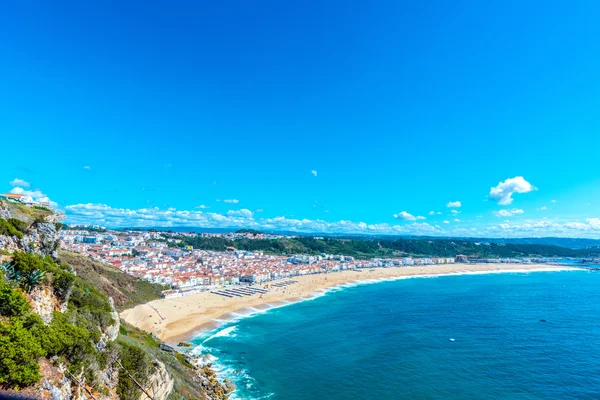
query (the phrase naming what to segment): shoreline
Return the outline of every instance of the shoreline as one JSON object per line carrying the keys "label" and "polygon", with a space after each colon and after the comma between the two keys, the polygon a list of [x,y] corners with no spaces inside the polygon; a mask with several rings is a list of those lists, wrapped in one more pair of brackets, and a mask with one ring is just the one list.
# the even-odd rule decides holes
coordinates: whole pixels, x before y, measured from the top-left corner
{"label": "shoreline", "polygon": [[[345,271],[292,277],[253,286],[270,290],[262,295],[257,294],[250,296],[228,298],[208,292],[203,292],[179,298],[160,299],[125,310],[120,315],[122,319],[138,328],[154,334],[162,340],[170,344],[191,340],[202,332],[212,330],[233,320],[243,318],[272,309],[320,297],[338,288],[363,284],[367,284],[418,277],[425,278],[432,277],[500,273],[512,273],[545,272],[576,270],[581,268],[543,264],[447,264],[443,265],[377,268]],[[292,279],[298,283],[282,287],[275,287],[271,284]]]}

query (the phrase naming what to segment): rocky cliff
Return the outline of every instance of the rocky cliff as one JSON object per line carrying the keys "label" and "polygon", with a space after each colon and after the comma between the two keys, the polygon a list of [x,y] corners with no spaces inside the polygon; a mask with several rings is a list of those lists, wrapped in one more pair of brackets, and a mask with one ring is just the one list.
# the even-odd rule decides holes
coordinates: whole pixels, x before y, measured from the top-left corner
{"label": "rocky cliff", "polygon": [[150,400],[165,400],[174,388],[174,381],[166,369],[165,364],[156,360],[154,362],[155,372],[148,377],[146,388],[147,395],[143,392],[139,399],[140,400],[149,400],[148,395],[151,395]]}
{"label": "rocky cliff", "polygon": [[61,215],[50,211],[40,210],[13,203],[2,201],[0,203],[0,218],[7,220],[14,219],[22,222],[26,228],[23,229],[22,235],[0,235],[0,249],[10,252],[19,251],[24,251],[44,255],[50,255],[54,258],[58,258],[58,250],[60,246],[60,240],[57,228]]}
{"label": "rocky cliff", "polygon": [[[47,400],[81,400],[93,398],[97,400],[145,400],[150,396],[152,400],[181,399],[225,400],[234,388],[229,384],[220,383],[210,366],[195,368],[183,355],[172,349],[165,350],[161,342],[151,335],[129,326],[123,326],[112,297],[117,295],[121,305],[158,295],[162,289],[127,275],[118,270],[100,266],[80,256],[57,257],[60,246],[58,216],[50,210],[30,208],[23,205],[0,201],[0,255],[6,263],[0,273],[0,296],[7,304],[0,308],[0,354],[7,355],[8,359],[0,359],[0,389],[19,390],[22,394]],[[14,350],[21,346],[25,346],[19,353]],[[19,354],[25,354],[28,359],[24,361]]]}

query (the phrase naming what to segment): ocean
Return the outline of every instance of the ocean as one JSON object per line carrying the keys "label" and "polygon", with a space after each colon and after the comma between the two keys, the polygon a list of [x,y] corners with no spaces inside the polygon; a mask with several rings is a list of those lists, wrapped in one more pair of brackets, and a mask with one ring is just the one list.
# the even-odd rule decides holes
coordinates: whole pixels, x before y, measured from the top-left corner
{"label": "ocean", "polygon": [[368,284],[356,284],[338,288],[312,300],[288,305],[228,322],[211,332],[204,333],[193,340],[195,352],[209,353],[221,376],[232,380],[238,387],[232,398],[286,400],[331,399],[600,399],[600,272],[582,271],[564,271],[443,276],[428,278],[414,278]]}

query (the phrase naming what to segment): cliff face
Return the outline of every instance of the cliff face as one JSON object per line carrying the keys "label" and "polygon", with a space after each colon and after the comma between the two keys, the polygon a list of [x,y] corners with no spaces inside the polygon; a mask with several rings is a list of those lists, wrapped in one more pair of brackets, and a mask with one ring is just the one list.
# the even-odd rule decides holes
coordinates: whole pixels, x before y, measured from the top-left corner
{"label": "cliff face", "polygon": [[[91,398],[90,392],[98,400],[147,400],[149,394],[153,400],[186,399],[223,400],[233,388],[228,384],[223,385],[210,367],[195,368],[177,351],[164,351],[160,342],[150,334],[122,324],[113,299],[113,295],[121,308],[130,303],[140,303],[157,298],[163,288],[137,279],[109,266],[98,264],[82,256],[64,253],[58,260],[60,243],[57,226],[60,216],[47,209],[37,209],[0,200],[0,256],[9,262],[5,270],[0,270],[0,280],[3,296],[10,295],[19,307],[0,315],[0,354],[11,354],[11,348],[20,344],[4,333],[25,326],[29,332],[19,331],[19,335],[31,337],[26,346],[37,349],[27,365],[36,378],[28,381],[20,380],[11,384],[0,375],[0,390],[19,388],[22,395],[49,400],[78,400]],[[0,374],[7,365],[15,370],[24,360],[10,360],[9,365],[0,360]]]}
{"label": "cliff face", "polygon": [[49,223],[45,222],[43,223],[34,223],[29,234],[24,235],[23,239],[21,240],[21,244],[24,250],[29,252],[42,254],[43,255],[51,255],[54,259],[58,258],[58,250],[60,246],[60,239],[54,223]]}
{"label": "cliff face", "polygon": [[[166,399],[173,389],[174,385],[174,380],[169,374],[165,366],[166,365],[156,359],[154,362],[155,369],[154,373],[149,376],[146,386],[146,392],[151,396],[151,400],[166,400]],[[138,400],[148,400],[148,396],[143,393]]]}
{"label": "cliff face", "polygon": [[53,312],[61,310],[62,306],[59,301],[48,286],[38,286],[31,291],[28,295],[32,311],[39,315],[43,322],[46,324],[50,323],[53,317]]}
{"label": "cliff face", "polygon": [[0,249],[10,252],[19,251],[24,251],[44,255],[50,255],[54,258],[58,258],[58,250],[60,246],[60,240],[55,223],[59,222],[61,215],[49,212],[26,208],[25,206],[12,204],[5,202],[0,202],[0,218],[7,220],[13,218],[20,221],[29,226],[25,233],[20,237],[12,235],[0,235]]}

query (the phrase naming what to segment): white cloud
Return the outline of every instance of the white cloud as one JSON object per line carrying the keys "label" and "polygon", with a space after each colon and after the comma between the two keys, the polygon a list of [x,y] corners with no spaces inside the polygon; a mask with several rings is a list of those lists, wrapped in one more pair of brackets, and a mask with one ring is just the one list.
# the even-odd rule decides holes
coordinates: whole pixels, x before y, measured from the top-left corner
{"label": "white cloud", "polygon": [[314,174],[312,175],[316,177],[317,175],[317,171],[316,170],[312,170],[311,173]]}
{"label": "white cloud", "polygon": [[455,209],[454,209],[450,211],[453,215],[456,215],[460,213],[461,212]]}
{"label": "white cloud", "polygon": [[208,209],[211,207],[202,204],[202,205],[197,206],[196,208],[201,209]]}
{"label": "white cloud", "polygon": [[416,220],[416,217],[409,213],[405,211],[403,211],[401,212],[393,215],[394,218],[399,219],[408,220],[412,221]]}
{"label": "white cloud", "polygon": [[21,187],[28,188],[30,187],[30,183],[24,180],[18,178],[14,178],[10,183],[11,186],[17,186]]}
{"label": "white cloud", "polygon": [[460,208],[462,205],[460,201],[451,201],[446,204],[446,207],[451,208]]}
{"label": "white cloud", "polygon": [[82,168],[86,170],[91,170],[91,166],[87,165]]}
{"label": "white cloud", "polygon": [[298,219],[282,217],[256,219],[251,211],[245,209],[227,212],[225,215],[216,213],[196,210],[192,211],[169,209],[165,210],[154,207],[135,209],[114,208],[103,204],[93,204],[89,203],[66,206],[67,219],[68,223],[85,224],[89,223],[100,224],[112,227],[238,227],[306,232],[343,233],[403,234],[425,234],[432,235],[439,234],[439,229],[428,224],[415,222],[407,225],[373,224],[343,220],[334,222],[320,220]]}
{"label": "white cloud", "polygon": [[556,200],[551,200],[551,203],[556,203]]}
{"label": "white cloud", "polygon": [[234,216],[248,218],[252,218],[253,216],[253,212],[247,209],[241,209],[239,210],[231,210],[227,212],[227,215],[230,216]]}
{"label": "white cloud", "polygon": [[523,214],[524,212],[524,210],[520,209],[512,209],[510,210],[504,209],[501,210],[493,212],[495,213],[493,214],[499,217],[508,217],[513,216],[519,214]]}
{"label": "white cloud", "polygon": [[547,207],[545,206],[543,206],[539,208],[538,207],[538,211],[543,211],[547,210]]}
{"label": "white cloud", "polygon": [[586,223],[591,227],[595,229],[600,229],[600,219],[598,218],[590,218],[586,220]]}
{"label": "white cloud", "polygon": [[507,179],[496,186],[490,189],[489,198],[496,201],[501,205],[507,205],[512,204],[513,199],[512,197],[513,193],[527,193],[536,189],[520,175],[516,177]]}
{"label": "white cloud", "polygon": [[460,222],[460,219],[455,219],[452,221],[456,222]]}
{"label": "white cloud", "polygon": [[427,214],[430,215],[432,215],[430,216],[435,215],[435,211],[431,211]]}
{"label": "white cloud", "polygon": [[486,228],[487,234],[493,237],[539,237],[546,236],[569,237],[589,237],[600,238],[600,218],[589,218],[582,222],[577,221],[557,222],[545,218],[538,221],[528,220],[523,223],[517,224],[506,223],[488,227]]}
{"label": "white cloud", "polygon": [[223,202],[232,204],[236,204],[240,202],[239,201],[238,199],[227,199],[223,200]]}
{"label": "white cloud", "polygon": [[24,195],[26,200],[47,203],[55,207],[57,204],[51,200],[48,196],[38,189],[32,190],[25,189],[17,186],[11,189],[10,193],[15,194],[20,194]]}
{"label": "white cloud", "polygon": [[257,209],[253,212],[259,213],[265,211],[262,209]]}
{"label": "white cloud", "polygon": [[[442,227],[430,225],[424,222],[415,222],[400,224],[354,222],[346,220],[334,221],[315,220],[281,217],[267,218],[257,218],[248,211],[238,210],[223,214],[198,210],[161,209],[154,207],[135,209],[114,208],[104,204],[77,204],[66,207],[67,223],[84,224],[98,224],[111,227],[204,227],[235,228],[244,227],[249,228],[313,233],[353,233],[372,234],[450,236],[473,236],[473,227],[453,227],[449,220],[443,221]],[[567,221],[561,222],[544,218],[540,220],[528,220],[517,223],[506,222],[481,226],[477,225],[477,235],[483,237],[542,237],[547,236],[600,238],[600,218],[589,218],[583,221]]]}
{"label": "white cloud", "polygon": [[421,216],[414,216],[411,214],[405,211],[403,211],[401,212],[393,215],[395,219],[400,219],[409,221],[422,220],[426,219],[425,217]]}

